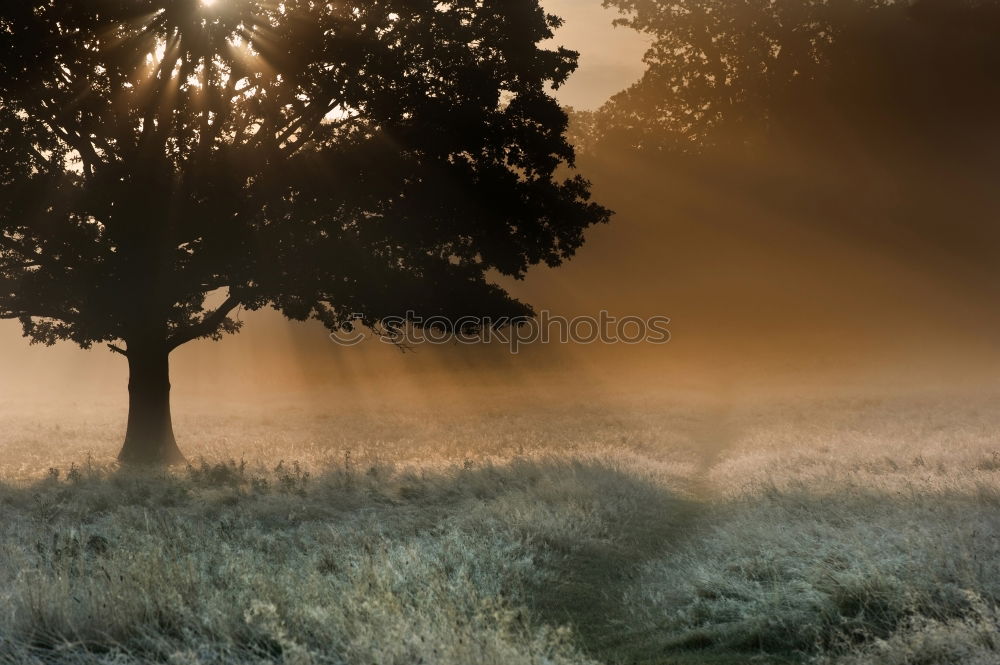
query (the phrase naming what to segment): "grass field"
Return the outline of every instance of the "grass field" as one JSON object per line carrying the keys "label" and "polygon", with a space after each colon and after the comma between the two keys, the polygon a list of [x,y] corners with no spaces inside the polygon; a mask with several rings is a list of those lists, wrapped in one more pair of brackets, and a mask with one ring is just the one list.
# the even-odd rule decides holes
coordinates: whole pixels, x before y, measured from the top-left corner
{"label": "grass field", "polygon": [[111,462],[120,433],[121,412],[68,410],[28,413],[12,402],[3,404],[0,487],[0,663],[271,663],[568,665],[590,663],[817,663],[827,665],[981,665],[1000,662],[1000,417],[994,398],[910,394],[904,397],[762,398],[735,403],[691,395],[572,405],[550,403],[469,409],[372,409],[218,406],[212,411],[179,405],[176,429],[191,466],[168,472],[119,472]]}

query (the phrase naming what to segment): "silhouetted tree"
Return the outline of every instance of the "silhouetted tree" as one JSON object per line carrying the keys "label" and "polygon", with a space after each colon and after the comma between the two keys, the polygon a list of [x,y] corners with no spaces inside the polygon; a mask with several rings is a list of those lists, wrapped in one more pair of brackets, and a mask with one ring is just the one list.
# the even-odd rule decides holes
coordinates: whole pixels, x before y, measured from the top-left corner
{"label": "silhouetted tree", "polygon": [[601,169],[628,175],[616,187],[628,187],[641,176],[662,180],[661,192],[676,185],[677,208],[659,206],[656,223],[663,227],[675,215],[697,206],[686,193],[729,201],[722,224],[738,226],[762,212],[797,225],[817,227],[849,244],[862,244],[926,274],[933,271],[953,289],[1000,288],[996,264],[1000,257],[1000,198],[996,185],[1000,172],[1000,39],[1000,0],[605,0],[625,13],[618,23],[646,33],[651,40],[644,76],[597,111],[574,116],[572,142],[588,151],[587,168],[603,186],[610,187]]}
{"label": "silhouetted tree", "polygon": [[532,310],[486,279],[490,270],[519,278],[533,264],[558,265],[582,245],[584,228],[609,218],[608,210],[589,202],[589,184],[579,176],[557,176],[575,157],[565,137],[567,117],[549,93],[575,70],[577,53],[539,47],[560,23],[533,0],[389,0],[325,3],[308,0],[93,0],[6,2],[0,12],[0,317],[19,319],[30,341],[49,345],[67,339],[85,348],[104,342],[128,358],[130,411],[121,461],[163,463],[182,459],[172,432],[169,403],[168,354],[189,341],[237,332],[241,324],[229,316],[237,309],[275,308],[293,320],[317,319],[332,330],[413,312],[420,316],[525,316]]}
{"label": "silhouetted tree", "polygon": [[986,0],[604,0],[626,14],[618,23],[649,34],[654,41],[646,56],[647,70],[641,80],[612,99],[599,114],[602,131],[615,133],[614,139],[645,148],[691,150],[714,146],[757,145],[776,136],[843,143],[843,128],[883,145],[901,138],[914,145],[940,137],[936,149],[960,136],[996,134],[994,118],[1000,95],[1000,45],[995,38],[1000,25],[1000,1]]}

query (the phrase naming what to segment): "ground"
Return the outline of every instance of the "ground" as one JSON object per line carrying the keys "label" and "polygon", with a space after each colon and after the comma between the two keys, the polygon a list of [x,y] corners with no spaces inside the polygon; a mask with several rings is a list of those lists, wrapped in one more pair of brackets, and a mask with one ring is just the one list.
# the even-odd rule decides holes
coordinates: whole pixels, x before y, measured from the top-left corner
{"label": "ground", "polygon": [[1000,662],[1000,419],[993,396],[935,394],[730,398],[695,394],[610,396],[600,404],[553,400],[521,405],[488,400],[471,408],[396,406],[178,405],[177,432],[191,464],[168,472],[119,471],[112,464],[123,415],[113,409],[31,409],[3,403],[0,482],[0,663],[293,663],[497,665],[812,663],[827,665],[970,665]]}

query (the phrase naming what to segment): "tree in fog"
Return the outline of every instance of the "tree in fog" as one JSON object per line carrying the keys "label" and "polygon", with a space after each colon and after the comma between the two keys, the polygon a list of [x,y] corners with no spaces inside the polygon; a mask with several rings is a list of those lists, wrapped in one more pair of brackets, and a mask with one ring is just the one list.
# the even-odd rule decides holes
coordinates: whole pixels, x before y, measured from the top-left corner
{"label": "tree in fog", "polygon": [[0,10],[0,318],[18,319],[32,343],[73,342],[85,348],[104,342],[129,361],[130,412],[121,461],[162,463],[181,460],[170,421],[168,361],[171,351],[188,342],[237,332],[236,309],[274,308],[293,320],[317,319],[330,329],[369,325],[413,311],[417,316],[526,316],[532,310],[486,279],[489,271],[520,278],[534,264],[559,265],[581,246],[585,227],[608,220],[609,212],[589,200],[589,184],[579,176],[563,175],[575,155],[565,136],[567,118],[549,92],[576,69],[576,53],[540,47],[560,22],[533,0],[396,0],[326,3],[303,0],[95,0],[87,3],[41,0],[7,3]]}
{"label": "tree in fog", "polygon": [[1000,41],[1000,2],[994,0],[642,0],[604,0],[625,13],[618,23],[648,34],[653,42],[646,56],[647,69],[641,80],[615,97],[597,115],[598,131],[614,133],[614,138],[642,148],[691,150],[715,146],[756,145],[777,135],[797,140],[817,140],[831,147],[844,140],[836,133],[846,128],[866,140],[876,140],[882,146],[901,139],[915,143],[936,141],[935,149],[966,137],[998,136],[995,120],[1000,95]]}
{"label": "tree in fog", "polygon": [[[574,116],[574,143],[589,153],[587,166],[611,192],[644,183],[667,202],[655,209],[658,228],[677,220],[667,233],[676,240],[692,210],[706,211],[705,198],[728,203],[711,223],[739,227],[762,213],[804,228],[820,228],[843,243],[868,247],[925,274],[934,274],[953,289],[1000,292],[995,263],[1000,260],[1000,201],[995,184],[1000,176],[1000,39],[1000,0],[605,0],[624,12],[618,23],[645,33],[650,41],[644,76],[597,111]],[[613,164],[607,175],[599,173],[604,164]]]}

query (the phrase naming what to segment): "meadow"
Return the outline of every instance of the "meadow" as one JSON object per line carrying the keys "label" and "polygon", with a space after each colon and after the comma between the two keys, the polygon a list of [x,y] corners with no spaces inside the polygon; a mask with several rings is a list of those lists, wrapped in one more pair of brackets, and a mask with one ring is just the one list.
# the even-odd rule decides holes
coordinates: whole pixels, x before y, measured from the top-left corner
{"label": "meadow", "polygon": [[0,483],[0,663],[276,663],[498,665],[813,663],[821,665],[982,665],[1000,662],[1000,421],[995,396],[922,393],[792,395],[729,399],[695,393],[610,397],[602,403],[496,403],[486,399],[474,408],[310,406],[177,405],[176,428],[190,465],[168,471],[121,471],[113,464],[123,415],[112,409],[31,411],[9,400],[2,404]]}

